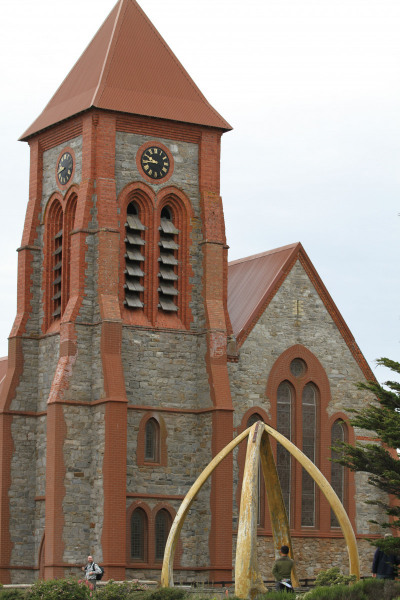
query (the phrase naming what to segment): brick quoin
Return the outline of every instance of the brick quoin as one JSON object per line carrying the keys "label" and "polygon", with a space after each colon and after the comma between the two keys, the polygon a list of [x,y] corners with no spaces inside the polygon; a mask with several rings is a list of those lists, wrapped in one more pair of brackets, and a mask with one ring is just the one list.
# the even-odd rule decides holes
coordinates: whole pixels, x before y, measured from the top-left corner
{"label": "brick quoin", "polygon": [[[227,364],[227,336],[231,329],[227,316],[227,292],[224,265],[226,258],[226,240],[222,202],[219,196],[220,177],[219,173],[220,141],[221,133],[204,131],[201,139],[199,163],[200,189],[202,204],[202,220],[204,243],[203,247],[204,291],[204,301],[206,309],[207,332],[207,345],[206,364],[208,373],[211,397],[214,406],[221,411],[213,412],[212,427],[212,453],[214,457],[233,437],[233,411]],[[233,460],[231,454],[217,467],[212,476],[211,498],[210,502],[212,514],[211,529],[209,540],[210,560],[210,580],[230,580],[232,576],[232,508],[233,486]]]}

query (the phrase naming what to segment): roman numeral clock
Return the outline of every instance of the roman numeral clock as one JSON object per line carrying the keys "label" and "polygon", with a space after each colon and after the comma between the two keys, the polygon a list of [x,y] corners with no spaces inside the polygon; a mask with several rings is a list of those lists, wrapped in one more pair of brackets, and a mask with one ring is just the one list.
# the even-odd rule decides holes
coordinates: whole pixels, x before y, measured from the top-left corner
{"label": "roman numeral clock", "polygon": [[144,178],[154,183],[157,180],[167,181],[170,177],[172,175],[174,164],[173,158],[168,148],[158,142],[158,143],[151,142],[146,144],[139,149],[136,160],[139,170]]}

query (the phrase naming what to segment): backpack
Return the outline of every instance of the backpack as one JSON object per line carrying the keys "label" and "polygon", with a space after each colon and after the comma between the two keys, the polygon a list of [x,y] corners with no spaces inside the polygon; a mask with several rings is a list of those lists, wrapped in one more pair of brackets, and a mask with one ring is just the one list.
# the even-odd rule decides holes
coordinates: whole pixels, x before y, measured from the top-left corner
{"label": "backpack", "polygon": [[96,573],[96,580],[101,580],[105,572],[104,568],[102,566],[98,565],[97,566],[101,571],[101,573]]}

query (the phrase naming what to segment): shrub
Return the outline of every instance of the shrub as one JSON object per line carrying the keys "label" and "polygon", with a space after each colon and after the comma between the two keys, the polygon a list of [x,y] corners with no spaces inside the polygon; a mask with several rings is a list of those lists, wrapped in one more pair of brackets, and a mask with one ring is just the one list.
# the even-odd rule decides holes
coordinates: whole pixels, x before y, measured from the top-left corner
{"label": "shrub", "polygon": [[16,589],[5,589],[1,585],[0,592],[0,600],[21,600],[25,598],[26,596],[26,590]]}
{"label": "shrub", "polygon": [[110,579],[104,587],[97,587],[97,595],[99,599],[104,600],[144,600],[148,597],[148,593],[145,591],[147,587],[140,584],[135,580],[130,582],[117,583]]}
{"label": "shrub", "polygon": [[356,580],[356,575],[350,575],[346,576],[341,573],[338,567],[333,567],[329,569],[320,572],[317,577],[315,583],[315,587],[328,586],[332,586],[341,584],[348,585]]}
{"label": "shrub", "polygon": [[160,588],[153,592],[148,595],[149,600],[181,600],[185,597],[186,593],[185,591],[179,588],[171,587],[173,588]]}
{"label": "shrub", "polygon": [[288,600],[295,599],[296,595],[293,593],[288,593],[284,591],[280,591],[274,590],[261,595],[256,597],[257,599],[258,600],[284,600],[284,599]]}
{"label": "shrub", "polygon": [[25,596],[26,600],[85,600],[89,599],[90,589],[83,583],[71,578],[71,579],[48,580],[48,581],[39,580],[35,582],[31,589]]}

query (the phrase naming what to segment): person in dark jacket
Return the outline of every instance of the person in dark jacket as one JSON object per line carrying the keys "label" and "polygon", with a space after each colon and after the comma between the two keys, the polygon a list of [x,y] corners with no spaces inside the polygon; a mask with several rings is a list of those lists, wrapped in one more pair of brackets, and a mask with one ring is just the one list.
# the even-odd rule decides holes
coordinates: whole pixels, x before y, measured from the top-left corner
{"label": "person in dark jacket", "polygon": [[[399,560],[397,556],[392,554],[385,554],[381,549],[377,548],[374,555],[372,567],[372,576],[381,579],[389,579],[393,580],[397,575],[397,565],[399,564]],[[386,538],[391,537],[391,534],[387,533],[384,537]]]}
{"label": "person in dark jacket", "polygon": [[289,549],[287,545],[283,545],[280,550],[281,557],[276,560],[273,566],[272,572],[275,578],[276,582],[276,590],[290,592],[294,592],[291,580],[291,573],[294,562],[288,555],[289,553]]}

